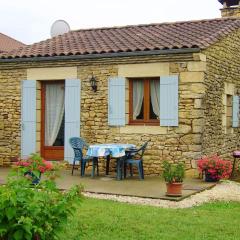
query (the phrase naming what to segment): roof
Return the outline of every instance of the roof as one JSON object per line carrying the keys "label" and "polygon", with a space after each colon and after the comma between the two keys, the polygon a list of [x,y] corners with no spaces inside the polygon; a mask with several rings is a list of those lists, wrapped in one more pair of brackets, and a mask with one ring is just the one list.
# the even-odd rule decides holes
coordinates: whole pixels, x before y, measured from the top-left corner
{"label": "roof", "polygon": [[20,47],[27,46],[21,42],[14,39],[4,34],[0,33],[0,53],[3,52],[7,52],[11,50],[16,49]]}
{"label": "roof", "polygon": [[89,55],[109,53],[128,53],[145,52],[155,50],[189,49],[196,48],[205,49],[229,33],[240,28],[240,18],[218,18],[220,19],[203,20],[155,24],[118,27],[91,29],[85,29],[73,31],[30,45],[24,47],[10,52],[7,54],[0,55],[1,58],[21,58],[44,57],[66,56],[73,55]]}

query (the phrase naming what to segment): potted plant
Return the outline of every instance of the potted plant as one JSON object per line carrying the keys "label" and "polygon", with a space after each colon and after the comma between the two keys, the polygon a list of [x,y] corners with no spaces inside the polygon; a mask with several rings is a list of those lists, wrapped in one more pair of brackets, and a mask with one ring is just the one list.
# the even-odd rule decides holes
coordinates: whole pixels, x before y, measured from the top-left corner
{"label": "potted plant", "polygon": [[53,163],[50,162],[45,160],[39,155],[35,153],[33,153],[28,157],[21,159],[17,159],[19,160],[15,163],[16,167],[18,167],[26,178],[30,179],[32,182],[32,184],[37,184],[39,183],[41,179],[41,175],[46,172],[52,171],[54,170],[54,166]]}
{"label": "potted plant", "polygon": [[199,172],[202,174],[206,182],[216,182],[220,180],[221,179],[226,179],[230,177],[232,170],[232,165],[231,161],[221,159],[219,156],[215,155],[213,156],[207,156],[200,159],[197,162]]}
{"label": "potted plant", "polygon": [[164,161],[163,164],[163,177],[166,182],[166,184],[167,190],[166,195],[169,196],[177,197],[182,196],[182,184],[185,174],[185,169],[183,163],[179,163],[175,164],[169,163],[168,161]]}

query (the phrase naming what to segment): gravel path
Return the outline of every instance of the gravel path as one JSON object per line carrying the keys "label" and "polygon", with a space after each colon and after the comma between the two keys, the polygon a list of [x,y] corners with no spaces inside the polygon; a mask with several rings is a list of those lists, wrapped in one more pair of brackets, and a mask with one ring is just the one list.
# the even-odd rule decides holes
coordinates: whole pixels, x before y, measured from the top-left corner
{"label": "gravel path", "polygon": [[106,194],[99,194],[84,192],[84,196],[93,198],[110,200],[127,203],[134,204],[154,206],[158,207],[167,208],[189,208],[195,206],[200,205],[207,202],[220,201],[240,201],[240,184],[235,182],[229,181],[223,181],[212,188],[196,194],[191,196],[190,197],[178,202],[157,199],[143,198],[136,197],[122,196]]}

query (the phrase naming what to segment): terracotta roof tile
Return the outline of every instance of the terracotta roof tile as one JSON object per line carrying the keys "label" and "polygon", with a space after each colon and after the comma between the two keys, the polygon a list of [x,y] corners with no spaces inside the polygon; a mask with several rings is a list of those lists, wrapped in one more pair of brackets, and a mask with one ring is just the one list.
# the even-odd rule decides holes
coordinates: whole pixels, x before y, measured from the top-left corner
{"label": "terracotta roof tile", "polygon": [[26,45],[8,36],[4,34],[0,33],[0,53],[7,52],[12,51],[10,50],[16,49],[21,47],[26,46]]}
{"label": "terracotta roof tile", "polygon": [[92,29],[86,29],[71,31],[65,34],[30,45],[24,47],[16,50],[11,51],[7,54],[1,54],[1,58],[22,58],[37,57],[56,56],[79,55],[110,53],[129,52],[156,50],[172,49],[195,48],[205,49],[226,35],[235,30],[240,29],[240,18],[220,18],[218,19],[204,20],[155,24],[130,26]]}

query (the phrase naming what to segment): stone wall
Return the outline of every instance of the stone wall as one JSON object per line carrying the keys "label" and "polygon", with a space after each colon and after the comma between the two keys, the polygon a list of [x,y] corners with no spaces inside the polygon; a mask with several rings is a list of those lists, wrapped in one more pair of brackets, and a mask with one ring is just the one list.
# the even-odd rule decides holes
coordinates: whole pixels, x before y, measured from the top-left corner
{"label": "stone wall", "polygon": [[221,11],[221,16],[224,17],[240,17],[240,6],[236,6],[238,7],[232,7],[222,8]]}
{"label": "stone wall", "polygon": [[[191,168],[191,160],[197,158],[201,155],[202,147],[202,135],[204,122],[203,113],[203,100],[205,89],[204,79],[206,68],[206,57],[202,54],[185,54],[187,55],[159,56],[111,59],[104,59],[96,61],[78,61],[39,63],[22,63],[0,64],[0,90],[1,88],[0,101],[1,107],[0,118],[4,121],[0,125],[0,133],[2,134],[0,138],[0,158],[5,164],[9,164],[9,158],[20,155],[20,80],[27,78],[26,73],[28,68],[37,67],[48,67],[77,66],[78,72],[78,78],[82,81],[81,104],[81,136],[85,138],[90,143],[116,142],[133,143],[139,146],[145,141],[150,140],[144,159],[144,167],[146,174],[159,174],[163,160],[176,161],[181,161],[186,163],[187,168]],[[107,90],[108,78],[112,76],[117,76],[120,68],[119,66],[130,64],[138,63],[145,64],[153,63],[158,65],[164,67],[168,74],[179,75],[179,127],[141,126],[109,127],[107,123]],[[98,90],[96,93],[91,90],[89,80],[92,74],[97,78]],[[142,69],[135,68],[135,74],[142,74]],[[128,96],[128,86],[126,87],[126,96]],[[126,99],[126,106],[128,106],[128,97]],[[128,107],[126,113],[126,118],[128,118]]]}
{"label": "stone wall", "polygon": [[20,113],[21,95],[20,96],[21,88],[20,81],[26,78],[26,71],[22,69],[20,70],[16,70],[0,70],[0,165],[9,165],[11,157],[19,156],[20,150],[20,117],[21,117]]}
{"label": "stone wall", "polygon": [[239,128],[226,129],[226,94],[235,95],[240,95],[240,44],[239,40],[240,36],[240,31],[237,31],[212,46],[204,52],[207,56],[207,60],[206,89],[206,94],[204,98],[204,113],[206,122],[203,135],[203,154],[218,154],[230,158],[233,151],[240,147],[239,141],[240,139]]}

